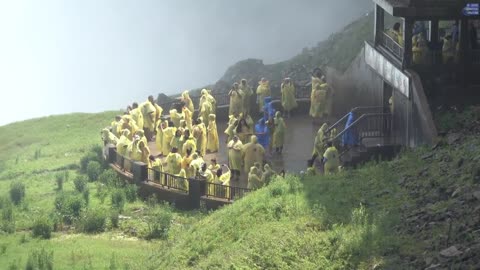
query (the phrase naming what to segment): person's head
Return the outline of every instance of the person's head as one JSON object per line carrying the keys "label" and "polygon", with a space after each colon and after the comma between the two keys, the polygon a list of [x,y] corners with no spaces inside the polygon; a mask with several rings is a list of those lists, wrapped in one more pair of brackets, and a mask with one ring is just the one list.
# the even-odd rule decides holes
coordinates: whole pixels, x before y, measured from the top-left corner
{"label": "person's head", "polygon": [[333,146],[333,142],[332,141],[328,141],[326,145],[328,146],[326,147],[332,147]]}
{"label": "person's head", "polygon": [[261,80],[262,83],[266,83],[267,82],[266,78],[262,77]]}
{"label": "person's head", "polygon": [[216,119],[216,115],[214,114],[210,114],[209,117],[209,121],[215,121]]}
{"label": "person's head", "polygon": [[175,133],[175,137],[181,137],[182,133],[181,130],[177,129]]}
{"label": "person's head", "polygon": [[186,151],[186,155],[187,157],[191,155],[192,153],[192,149],[191,148],[187,148]]}
{"label": "person's head", "polygon": [[400,24],[399,22],[395,23],[393,26],[393,30],[397,32],[401,31],[400,30],[401,25]]}
{"label": "person's head", "polygon": [[233,141],[236,142],[240,139],[239,138],[236,134],[234,137],[233,135]]}
{"label": "person's head", "polygon": [[258,169],[261,169],[261,165],[260,162],[254,162],[254,166]]}
{"label": "person's head", "polygon": [[220,167],[216,172],[216,176],[218,177],[222,176],[223,171],[222,170]]}
{"label": "person's head", "polygon": [[[194,160],[199,158],[198,153],[193,153],[192,156],[193,161]],[[192,151],[192,149],[190,149],[190,154]]]}
{"label": "person's head", "polygon": [[216,165],[217,164],[217,160],[214,158],[210,160],[212,165]]}
{"label": "person's head", "polygon": [[245,86],[247,84],[247,80],[246,79],[242,79],[241,81],[241,85]]}
{"label": "person's head", "polygon": [[122,116],[121,115],[117,115],[115,118],[115,122],[116,120],[117,122],[121,120],[122,118]]}
{"label": "person's head", "polygon": [[310,159],[307,161],[307,165],[310,169],[310,167],[313,167],[313,163],[314,161]]}
{"label": "person's head", "polygon": [[148,97],[148,101],[152,103],[153,104],[155,104],[155,101],[153,96],[151,95],[149,96]]}
{"label": "person's head", "polygon": [[184,137],[186,138],[190,138],[190,130],[189,129],[185,129],[184,132]]}
{"label": "person's head", "polygon": [[138,148],[143,151],[147,148],[146,147],[144,141],[140,141],[138,145]]}
{"label": "person's head", "polygon": [[140,129],[136,131],[135,134],[135,135],[140,137],[141,139],[144,135],[144,131]]}
{"label": "person's head", "polygon": [[313,72],[312,72],[315,77],[319,78],[321,77],[323,73],[321,69],[317,67],[317,68],[314,69]]}
{"label": "person's head", "polygon": [[208,94],[208,93],[207,89],[202,89],[201,91],[201,95],[204,96]]}
{"label": "person's head", "polygon": [[138,108],[138,103],[136,102],[135,101],[132,105],[133,110],[134,109]]}
{"label": "person's head", "polygon": [[123,129],[122,131],[122,135],[126,137],[130,135],[130,130],[126,129]]}
{"label": "person's head", "polygon": [[175,124],[171,121],[168,121],[168,125],[169,127],[173,127],[174,125]]}
{"label": "person's head", "polygon": [[236,81],[233,85],[233,89],[238,89],[239,87],[239,85]]}
{"label": "person's head", "polygon": [[284,82],[288,84],[291,82],[291,79],[288,77],[284,79]]}
{"label": "person's head", "polygon": [[201,167],[201,171],[204,172],[207,170],[207,164],[206,163],[202,163]]}
{"label": "person's head", "polygon": [[196,155],[197,153],[198,157],[202,157],[200,150],[196,150]]}
{"label": "person's head", "polygon": [[258,142],[258,140],[257,136],[253,135],[252,135],[250,139],[251,143],[255,143],[254,144]]}
{"label": "person's head", "polygon": [[276,119],[277,118],[280,118],[281,116],[281,112],[279,111],[278,110],[275,114]]}
{"label": "person's head", "polygon": [[178,153],[178,148],[176,147],[172,147],[171,152],[172,153]]}
{"label": "person's head", "polygon": [[250,169],[249,175],[250,174],[254,175],[258,174],[258,168],[256,166],[252,166]]}

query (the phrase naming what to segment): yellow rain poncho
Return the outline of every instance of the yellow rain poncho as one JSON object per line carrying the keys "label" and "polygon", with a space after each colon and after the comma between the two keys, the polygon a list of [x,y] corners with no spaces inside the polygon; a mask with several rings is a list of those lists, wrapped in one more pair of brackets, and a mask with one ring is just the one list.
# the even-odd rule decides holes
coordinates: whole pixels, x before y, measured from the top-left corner
{"label": "yellow rain poncho", "polygon": [[258,138],[254,135],[251,136],[251,141],[243,146],[242,151],[242,155],[244,166],[244,170],[247,174],[249,172],[251,167],[253,166],[255,162],[263,163],[263,160],[265,152],[263,146],[258,143]]}
{"label": "yellow rain poncho", "polygon": [[118,121],[114,120],[113,122],[112,120],[111,126],[112,132],[116,137],[120,137],[121,135],[121,127],[123,123],[123,121],[121,120]]}
{"label": "yellow rain poncho", "polygon": [[[156,129],[156,131],[155,144],[158,151],[162,152],[163,142],[164,135],[163,130],[163,129],[159,124]],[[166,127],[168,126],[168,122],[167,121],[163,121],[163,125]]]}
{"label": "yellow rain poncho", "polygon": [[190,136],[189,138],[183,138],[183,147],[182,151],[185,155],[187,153],[187,149],[191,149],[192,150],[191,152],[192,154],[196,152],[197,148],[196,149],[197,145],[196,140],[194,137]]}
{"label": "yellow rain poncho", "polygon": [[183,155],[183,142],[181,134],[180,136],[174,136],[171,141],[170,144],[171,148],[175,148],[174,147],[178,149],[178,153],[181,155]]}
{"label": "yellow rain poncho", "polygon": [[172,122],[173,122],[175,127],[178,128],[180,127],[180,121],[186,118],[185,117],[182,111],[182,113],[177,113],[179,112],[175,109],[171,109],[173,110],[170,110],[170,118]]}
{"label": "yellow rain poncho", "polygon": [[182,159],[181,168],[185,170],[187,178],[194,177],[194,171],[189,169],[191,168],[190,165],[193,160],[193,155],[189,155],[191,156],[184,156]]}
{"label": "yellow rain poncho", "polygon": [[182,159],[181,155],[177,153],[169,153],[166,158],[166,164],[167,162],[166,168],[166,172],[170,174],[175,175],[179,173],[181,169],[181,165]]}
{"label": "yellow rain poncho", "polygon": [[127,147],[127,152],[128,158],[132,160],[133,161],[141,161],[142,157],[142,152],[139,148],[138,146],[140,142],[140,140],[133,140],[131,144]]}
{"label": "yellow rain poncho", "polygon": [[152,170],[149,170],[149,179],[156,183],[166,184],[164,182],[163,174],[160,174],[164,172],[162,161],[161,159],[157,158],[156,157],[155,161],[151,162],[151,166]]}
{"label": "yellow rain poncho", "polygon": [[323,156],[326,160],[325,164],[324,165],[324,170],[325,174],[330,174],[337,173],[340,165],[339,154],[337,149],[333,146],[328,148],[325,152]]}
{"label": "yellow rain poncho", "polygon": [[307,170],[306,175],[309,176],[313,176],[317,175],[317,173],[315,167],[308,167]]}
{"label": "yellow rain poncho", "polygon": [[154,105],[156,111],[155,114],[155,125],[153,126],[157,127],[161,120],[161,116],[163,112],[163,108],[157,104],[156,103],[152,104]]}
{"label": "yellow rain poncho", "polygon": [[143,128],[149,129],[149,130],[153,131],[155,127],[156,113],[156,109],[154,105],[149,101],[147,99],[147,101],[141,104],[140,106],[143,117]]}
{"label": "yellow rain poncho", "polygon": [[215,175],[216,173],[221,167],[219,164],[214,164],[216,165],[211,164],[206,168],[208,169],[214,173]]}
{"label": "yellow rain poncho", "polygon": [[269,164],[265,164],[264,168],[264,172],[262,174],[261,179],[262,183],[266,184],[267,185],[269,184],[272,178],[276,173],[272,170]]}
{"label": "yellow rain poncho", "polygon": [[282,96],[281,100],[282,106],[286,112],[290,111],[298,106],[297,103],[295,93],[295,87],[293,83],[291,82],[286,82],[281,84],[281,92]]}
{"label": "yellow rain poncho", "polygon": [[246,84],[241,83],[240,86],[239,86],[243,93],[243,101],[242,99],[243,104],[243,108],[242,112],[244,113],[248,113],[250,112],[250,108],[253,92],[251,88],[245,83]]}
{"label": "yellow rain poncho", "polygon": [[192,154],[192,160],[190,163],[189,170],[193,178],[194,177],[195,177],[197,172],[200,170],[201,166],[204,162],[204,160],[200,157],[199,157],[197,153],[193,153],[195,154]]}
{"label": "yellow rain poncho", "polygon": [[140,142],[141,141],[147,146],[148,146],[148,142],[144,134],[144,131],[141,129],[140,129],[135,132],[135,136],[137,136],[140,138]]}
{"label": "yellow rain poncho", "polygon": [[215,187],[214,185],[209,185],[209,183],[214,183],[215,179],[215,177],[213,173],[210,170],[206,169],[205,171],[200,174],[204,177],[205,177],[207,183],[208,189],[208,194],[210,195],[214,195]]}
{"label": "yellow rain poncho", "polygon": [[284,119],[280,116],[281,113],[277,111],[274,118],[274,127],[275,125],[273,136],[273,141],[272,143],[274,148],[279,148],[283,147],[284,143],[285,133],[286,127]]}
{"label": "yellow rain poncho", "polygon": [[102,140],[103,140],[105,144],[112,144],[116,145],[118,142],[118,138],[111,132],[107,129],[106,128],[102,130],[101,134]]}
{"label": "yellow rain poncho", "polygon": [[245,119],[247,124],[249,127],[249,132],[250,134],[254,134],[255,123],[254,122],[251,116],[250,115],[246,115]]}
{"label": "yellow rain poncho", "polygon": [[229,111],[229,115],[231,115],[240,114],[243,110],[243,94],[241,90],[239,89],[233,89],[229,91],[230,100]]}
{"label": "yellow rain poncho", "polygon": [[193,112],[191,111],[186,107],[183,108],[183,112],[185,119],[186,127],[190,130],[192,130],[193,126],[192,120],[193,114]]}
{"label": "yellow rain poncho", "polygon": [[263,182],[261,180],[258,176],[258,168],[254,166],[252,166],[249,171],[248,176],[248,183],[247,188],[255,190],[260,188],[263,186]]}
{"label": "yellow rain poncho", "polygon": [[140,107],[138,107],[136,108],[131,110],[130,113],[131,116],[137,127],[142,128],[143,128],[144,122],[143,115]]}
{"label": "yellow rain poncho", "polygon": [[162,129],[163,138],[162,149],[162,154],[165,156],[169,154],[172,148],[170,144],[172,139],[173,138],[176,131],[176,128],[174,127],[169,127],[167,122],[166,128]]}
{"label": "yellow rain poncho", "polygon": [[202,119],[208,119],[208,117],[210,114],[214,114],[211,103],[207,101],[208,102],[203,102],[200,107],[199,116],[200,117],[202,117]]}
{"label": "yellow rain poncho", "polygon": [[204,125],[202,117],[199,117],[198,120],[199,122],[194,129],[197,130],[199,130],[199,136],[197,140],[197,150],[199,150],[202,156],[205,156],[206,154],[207,142],[207,132],[205,124]]}
{"label": "yellow rain poncho", "polygon": [[147,164],[148,167],[151,168],[151,163],[149,158],[150,156],[150,150],[146,144],[142,141],[141,140],[138,144],[138,147],[141,153],[141,157],[139,161],[144,163]]}
{"label": "yellow rain poncho", "polygon": [[132,143],[131,142],[128,138],[128,136],[130,133],[131,132],[127,129],[123,129],[125,130],[122,130],[122,134],[116,145],[117,153],[118,154],[122,156],[126,156],[127,150],[128,145]]}
{"label": "yellow rain poncho", "polygon": [[323,117],[327,109],[327,92],[326,88],[327,86],[328,85],[324,84],[319,85],[317,84],[313,92],[312,90],[311,101],[310,112],[310,116],[315,117],[313,118]]}
{"label": "yellow rain poncho", "polygon": [[209,122],[207,130],[207,151],[212,152],[218,152],[219,148],[219,140],[216,122],[216,118],[215,114],[210,114],[208,120],[209,118]]}
{"label": "yellow rain poncho", "polygon": [[263,80],[261,80],[257,88],[256,94],[257,94],[259,109],[261,111],[263,111],[264,103],[264,98],[271,95],[269,81]]}
{"label": "yellow rain poncho", "polygon": [[227,136],[227,142],[231,141],[236,133],[235,129],[237,124],[237,119],[232,115],[230,115],[230,119],[227,127],[225,131],[224,132]]}
{"label": "yellow rain poncho", "polygon": [[130,115],[126,115],[122,116],[122,122],[123,122],[121,127],[122,131],[123,129],[127,129],[131,132],[130,133],[128,136],[128,137],[131,141],[133,138],[134,133],[138,130],[138,128],[134,122],[134,121]]}
{"label": "yellow rain poncho", "polygon": [[182,100],[185,104],[185,107],[188,108],[189,111],[193,113],[194,111],[194,105],[192,100],[189,95],[189,91],[184,91],[182,94]]}
{"label": "yellow rain poncho", "polygon": [[328,127],[328,126],[325,122],[318,131],[314,141],[313,154],[314,155],[322,156],[325,150],[325,146],[327,137],[325,133],[327,131]]}
{"label": "yellow rain poncho", "polygon": [[232,139],[228,144],[227,146],[228,150],[228,156],[229,166],[231,170],[236,170],[240,171],[242,168],[242,153],[243,145],[241,141],[239,140],[235,143]]}
{"label": "yellow rain poncho", "polygon": [[182,189],[187,191],[189,190],[189,186],[188,182],[187,175],[186,171],[183,169],[181,169],[179,173],[176,176],[180,177],[182,179],[178,179],[178,187]]}
{"label": "yellow rain poncho", "polygon": [[216,109],[216,101],[214,97],[208,92],[210,91],[206,89],[202,89],[201,91],[201,95],[199,103],[199,108],[201,111],[203,103],[209,103],[210,105],[210,110],[207,115],[207,116],[211,113],[215,113]]}
{"label": "yellow rain poncho", "polygon": [[450,63],[454,61],[455,51],[455,47],[451,37],[447,37],[443,39],[443,43],[442,52],[443,63],[446,64]]}

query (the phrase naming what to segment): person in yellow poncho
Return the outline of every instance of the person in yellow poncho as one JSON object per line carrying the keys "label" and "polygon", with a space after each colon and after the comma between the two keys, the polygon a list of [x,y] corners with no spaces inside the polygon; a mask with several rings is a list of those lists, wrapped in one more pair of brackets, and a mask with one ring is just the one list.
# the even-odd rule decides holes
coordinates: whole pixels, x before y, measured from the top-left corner
{"label": "person in yellow poncho", "polygon": [[183,149],[182,132],[178,129],[177,129],[174,136],[171,140],[170,145],[173,149],[174,148],[178,149],[178,153],[181,155],[183,155]]}
{"label": "person in yellow poncho", "polygon": [[127,152],[127,148],[130,143],[131,145],[131,141],[128,138],[130,132],[128,129],[124,129],[121,133],[122,133],[116,145],[117,153],[118,154],[125,157]]}
{"label": "person in yellow poncho", "polygon": [[123,129],[127,129],[131,132],[130,133],[128,136],[129,140],[132,140],[133,138],[134,133],[138,130],[138,128],[134,122],[130,115],[125,115],[123,116],[122,117],[122,122],[123,122],[121,127],[122,131]]}
{"label": "person in yellow poncho", "polygon": [[165,184],[163,174],[162,174],[164,171],[162,160],[159,158],[151,158],[151,166],[152,170],[149,170],[149,180],[150,180],[156,183],[162,184],[164,185]]}
{"label": "person in yellow poncho", "polygon": [[189,111],[193,113],[195,109],[194,110],[194,105],[192,100],[189,95],[189,91],[184,91],[182,94],[182,101],[184,102],[185,106]]}
{"label": "person in yellow poncho", "polygon": [[130,162],[126,162],[125,165],[126,168],[129,172],[131,168],[131,163],[132,162],[139,161],[142,159],[142,153],[138,146],[140,142],[141,141],[139,136],[137,135],[135,135],[132,142],[131,143],[127,148],[127,158],[131,160],[132,161]]}
{"label": "person in yellow poncho", "polygon": [[276,175],[275,171],[272,170],[269,164],[265,164],[264,167],[264,172],[262,174],[261,178],[261,182],[267,185],[269,184],[272,178],[272,177]]}
{"label": "person in yellow poncho", "polygon": [[212,108],[212,106],[210,102],[206,101],[206,102],[201,103],[201,105],[199,109],[199,117],[202,117],[204,119],[208,119],[209,115],[211,114],[215,114]]}
{"label": "person in yellow poncho", "polygon": [[315,167],[314,164],[313,160],[309,160],[308,162],[308,166],[306,174],[308,176],[313,176],[317,175],[317,172]]}
{"label": "person in yellow poncho", "polygon": [[180,114],[176,109],[172,109],[171,111],[170,109],[170,119],[173,123],[176,128],[179,128],[180,126],[180,121],[186,118],[185,117],[182,111]]}
{"label": "person in yellow poncho", "polygon": [[241,141],[239,140],[238,136],[233,136],[232,140],[227,144],[228,152],[228,160],[232,178],[235,178],[235,180],[239,180],[240,176],[240,172],[242,169],[242,153],[243,145]]}
{"label": "person in yellow poncho", "polygon": [[414,64],[423,65],[427,64],[428,50],[427,42],[426,41],[422,34],[418,34],[418,35],[413,37],[412,47],[413,61]]}
{"label": "person in yellow poncho", "polygon": [[338,172],[339,170],[340,163],[338,150],[333,146],[332,142],[328,142],[327,145],[327,149],[323,155],[324,161],[324,173],[327,174],[333,174]]}
{"label": "person in yellow poncho", "polygon": [[214,175],[211,171],[207,169],[207,164],[205,163],[201,164],[200,175],[204,177],[207,183],[207,188],[209,197],[210,196],[214,196],[215,194],[215,186],[209,184],[211,183],[213,184],[215,180],[215,176]]}
{"label": "person in yellow poncho", "polygon": [[106,128],[104,128],[101,133],[101,136],[104,143],[104,145],[111,144],[112,144],[116,145],[118,141],[118,138],[111,132]]}
{"label": "person in yellow poncho", "polygon": [[138,128],[143,128],[144,123],[143,116],[143,115],[140,108],[139,107],[138,103],[134,102],[132,105],[132,109],[130,112],[130,114],[135,123]]}
{"label": "person in yellow poncho", "polygon": [[162,153],[163,149],[162,150],[163,144],[164,135],[163,130],[168,126],[168,122],[166,121],[161,122],[163,123],[159,123],[156,129],[156,133],[155,142],[156,147],[159,152]]}
{"label": "person in yellow poncho", "polygon": [[189,182],[188,184],[187,174],[185,170],[186,169],[181,169],[179,173],[175,175],[180,178],[176,180],[179,182],[177,182],[178,188],[180,188],[188,192],[189,188]]}
{"label": "person in yellow poncho", "polygon": [[161,131],[163,135],[162,146],[162,152],[163,156],[167,156],[170,153],[171,147],[170,143],[175,134],[176,130],[176,129],[171,121],[169,121],[164,127],[162,124],[161,129]]}
{"label": "person in yellow poncho", "polygon": [[178,154],[178,149],[174,147],[174,149],[173,147],[168,155],[167,154],[166,161],[167,165],[166,166],[166,172],[170,174],[175,175],[179,173],[181,169],[181,164],[182,158],[180,154]]}
{"label": "person in yellow poncho", "polygon": [[450,35],[448,35],[444,37],[443,42],[442,53],[443,63],[446,64],[450,64],[454,63],[455,59],[455,46],[453,41],[452,40],[452,36]]}
{"label": "person in yellow poncho", "polygon": [[117,115],[114,121],[112,121],[111,126],[111,131],[116,137],[120,137],[121,135],[121,128],[123,121],[122,122],[122,117],[121,115]]}
{"label": "person in yellow poncho", "polygon": [[192,118],[193,116],[193,111],[190,111],[187,107],[183,107],[183,112],[186,125],[186,127],[191,130],[192,130],[193,126]]}
{"label": "person in yellow poncho", "polygon": [[281,86],[281,103],[283,108],[285,112],[286,117],[290,117],[290,112],[298,106],[297,104],[295,92],[295,87],[290,78],[285,78],[284,81]]}
{"label": "person in yellow poncho", "polygon": [[311,162],[312,161],[313,163],[318,156],[322,157],[322,156],[325,151],[325,145],[327,141],[328,137],[326,133],[326,132],[328,128],[328,124],[324,123],[318,131],[314,141],[314,145],[313,150]]}
{"label": "person in yellow poncho", "polygon": [[264,103],[264,98],[270,96],[271,94],[270,86],[268,81],[264,78],[262,78],[258,85],[256,93],[257,95],[257,102],[259,106],[259,110],[262,111],[263,111]]}
{"label": "person in yellow poncho", "polygon": [[196,152],[197,148],[196,138],[192,137],[189,129],[186,129],[184,132],[182,139],[182,148],[183,146],[182,153],[186,154],[190,149],[190,153],[192,153]]}
{"label": "person in yellow poncho", "polygon": [[153,137],[154,133],[155,126],[157,114],[157,110],[154,104],[153,96],[149,96],[147,101],[146,101],[140,105],[140,110],[143,116],[144,123],[143,126],[143,130],[144,130],[147,141],[151,141]]}
{"label": "person in yellow poncho", "polygon": [[135,132],[135,136],[138,136],[143,143],[148,146],[148,143],[143,130],[140,129]]}
{"label": "person in yellow poncho", "polygon": [[138,149],[140,150],[141,154],[140,160],[139,161],[144,163],[148,166],[146,167],[151,168],[150,157],[150,150],[147,144],[144,143],[144,141],[140,141],[138,144]]}
{"label": "person in yellow poncho", "polygon": [[255,162],[259,162],[261,164],[263,163],[265,152],[265,150],[262,145],[259,144],[256,136],[252,134],[251,139],[251,141],[243,146],[242,151],[242,157],[244,165],[244,169],[245,173],[248,173]]}
{"label": "person in yellow poncho", "polygon": [[261,188],[263,186],[263,182],[261,180],[258,175],[259,174],[258,169],[257,167],[253,166],[252,166],[249,171],[248,176],[248,183],[247,188],[254,190]]}
{"label": "person in yellow poncho", "polygon": [[203,121],[203,117],[199,117],[197,120],[197,124],[194,130],[199,134],[197,140],[197,150],[201,152],[199,153],[203,156],[207,155],[206,154],[207,142],[207,130],[205,125]]}
{"label": "person in yellow poncho", "polygon": [[193,160],[192,154],[192,150],[190,149],[186,149],[185,156],[182,158],[181,167],[183,169],[186,171],[186,175],[188,178],[196,176],[194,174],[194,171],[190,170],[190,165]]}
{"label": "person in yellow poncho", "polygon": [[192,153],[192,160],[190,163],[189,170],[192,175],[192,177],[195,177],[199,172],[201,168],[201,166],[204,162],[203,158],[202,158],[197,154],[199,153]]}
{"label": "person in yellow poncho", "polygon": [[209,118],[209,122],[207,130],[207,152],[213,153],[214,152],[218,152],[219,148],[219,141],[217,127],[216,122],[216,118],[215,114],[210,114],[208,120]]}
{"label": "person in yellow poncho", "polygon": [[211,163],[208,167],[208,169],[212,171],[213,172],[217,172],[221,167],[217,162],[217,161],[214,157],[212,160],[211,158]]}
{"label": "person in yellow poncho", "polygon": [[326,84],[316,84],[315,88],[312,93],[311,98],[310,116],[314,117],[315,118],[319,118],[324,116],[327,109],[327,93]]}
{"label": "person in yellow poncho", "polygon": [[234,135],[236,135],[236,128],[239,122],[235,116],[231,115],[230,118],[228,125],[225,131],[223,133],[227,135],[226,139],[226,143],[227,143],[232,140]]}
{"label": "person in yellow poncho", "polygon": [[275,125],[273,136],[273,148],[275,148],[275,152],[278,153],[282,153],[283,149],[285,134],[286,127],[284,119],[281,116],[281,112],[277,111],[274,118],[274,127]]}
{"label": "person in yellow poncho", "polygon": [[239,87],[243,93],[243,108],[242,113],[243,111],[244,115],[249,114],[251,110],[251,107],[253,92],[250,86],[247,85],[247,81],[246,79],[242,79]]}
{"label": "person in yellow poncho", "polygon": [[253,135],[253,133],[251,131],[251,126],[249,126],[244,118],[240,118],[237,125],[236,126],[234,132],[234,134],[236,134],[242,142],[243,143],[247,143],[251,135]]}
{"label": "person in yellow poncho", "polygon": [[214,113],[215,115],[216,109],[216,101],[214,97],[208,92],[210,91],[206,89],[202,89],[201,92],[201,96],[199,102],[199,108],[200,112],[202,109],[202,105],[205,103],[209,103],[210,112],[209,110],[208,113],[205,113],[207,117],[210,113]]}
{"label": "person in yellow poncho", "polygon": [[229,115],[233,115],[242,113],[243,107],[242,109],[243,102],[243,93],[241,89],[240,91],[239,84],[235,82],[232,88],[229,93],[230,99],[229,111]]}

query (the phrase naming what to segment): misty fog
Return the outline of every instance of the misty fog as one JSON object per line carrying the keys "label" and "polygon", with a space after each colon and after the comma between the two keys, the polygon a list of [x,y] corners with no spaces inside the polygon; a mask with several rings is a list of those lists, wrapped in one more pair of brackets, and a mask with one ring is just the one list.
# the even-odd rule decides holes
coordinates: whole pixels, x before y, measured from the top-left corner
{"label": "misty fog", "polygon": [[303,47],[312,46],[373,8],[371,0],[248,0],[241,1],[219,0],[67,0],[6,0],[0,2],[0,86],[3,102],[0,125],[29,118],[72,112],[94,112],[120,109],[133,101],[144,101],[148,95],[163,92],[169,94],[213,83],[222,76],[226,68],[238,61],[247,58],[261,58],[266,64],[288,59],[301,51]]}

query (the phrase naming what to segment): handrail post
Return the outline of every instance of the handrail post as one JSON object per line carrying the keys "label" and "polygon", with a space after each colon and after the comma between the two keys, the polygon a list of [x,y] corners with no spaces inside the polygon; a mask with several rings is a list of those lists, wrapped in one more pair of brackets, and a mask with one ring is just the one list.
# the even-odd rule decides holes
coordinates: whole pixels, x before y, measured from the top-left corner
{"label": "handrail post", "polygon": [[147,164],[140,162],[133,162],[132,167],[132,169],[133,179],[135,183],[140,183],[144,181],[148,181],[148,169]]}
{"label": "handrail post", "polygon": [[189,189],[188,194],[190,205],[192,209],[196,209],[200,208],[200,200],[201,196],[200,187],[200,181],[196,179],[190,178],[188,180]]}
{"label": "handrail post", "polygon": [[115,163],[116,159],[116,147],[113,145],[110,144],[105,147],[107,147],[106,154],[106,161],[108,164],[112,164]]}

